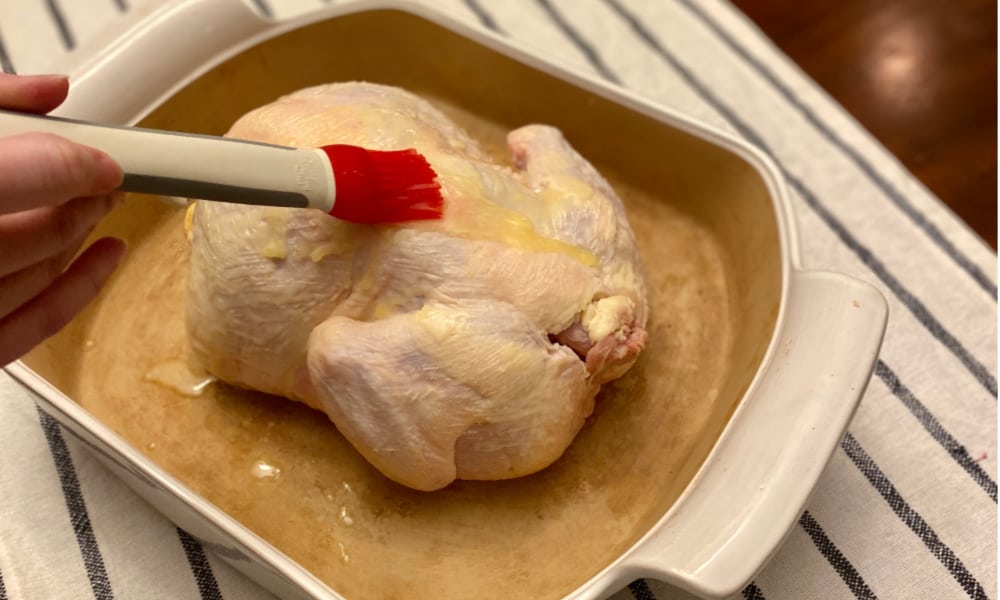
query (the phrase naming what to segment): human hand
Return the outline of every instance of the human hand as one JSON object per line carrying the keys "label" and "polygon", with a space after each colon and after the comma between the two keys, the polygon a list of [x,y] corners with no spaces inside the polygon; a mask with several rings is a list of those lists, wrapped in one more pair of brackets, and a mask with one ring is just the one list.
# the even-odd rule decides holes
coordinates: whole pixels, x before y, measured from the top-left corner
{"label": "human hand", "polygon": [[[125,250],[125,243],[112,237],[97,240],[73,261],[86,238],[102,217],[121,201],[121,192],[115,192],[123,177],[120,167],[104,153],[50,134],[30,133],[0,139],[0,366],[13,361],[67,324],[95,296],[120,260]],[[21,76],[0,73],[0,107],[44,114],[59,105],[68,94],[68,79],[57,76]]]}

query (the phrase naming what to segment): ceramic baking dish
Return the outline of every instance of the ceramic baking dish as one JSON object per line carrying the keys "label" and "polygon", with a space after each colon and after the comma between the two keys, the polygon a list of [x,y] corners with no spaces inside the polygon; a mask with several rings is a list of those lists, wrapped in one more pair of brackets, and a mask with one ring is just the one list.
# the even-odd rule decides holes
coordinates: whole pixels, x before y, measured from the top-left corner
{"label": "ceramic baking dish", "polygon": [[610,179],[626,203],[644,257],[652,290],[649,346],[632,372],[602,392],[593,417],[561,460],[537,475],[507,482],[461,482],[430,495],[405,489],[382,478],[351,450],[324,416],[288,401],[214,385],[200,397],[188,397],[148,380],[151,370],[185,358],[183,284],[187,253],[182,209],[149,198],[131,197],[98,231],[128,239],[130,255],[97,302],[53,339],[7,369],[63,424],[143,497],[233,565],[282,598],[595,598],[611,593],[639,577],[657,578],[711,599],[737,592],[762,567],[788,533],[847,426],[870,376],[884,330],[887,306],[876,289],[839,274],[801,270],[786,188],[771,161],[748,144],[600,81],[550,64],[536,54],[420,6],[385,2],[329,7],[291,22],[264,21],[238,0],[184,0],[156,11],[74,68],[72,93],[59,115],[220,135],[241,113],[300,87],[341,80],[365,80],[404,86],[436,103],[503,157],[505,131],[532,121],[553,124]]}

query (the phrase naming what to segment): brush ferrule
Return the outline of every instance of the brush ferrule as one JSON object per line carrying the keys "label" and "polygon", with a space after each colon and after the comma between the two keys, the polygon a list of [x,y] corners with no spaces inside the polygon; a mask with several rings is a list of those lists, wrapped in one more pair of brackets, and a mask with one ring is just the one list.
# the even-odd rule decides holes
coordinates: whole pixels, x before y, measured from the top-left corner
{"label": "brush ferrule", "polygon": [[310,195],[310,207],[332,214],[336,201],[338,188],[331,160],[323,149],[310,150],[315,162],[322,166],[318,170],[316,187]]}

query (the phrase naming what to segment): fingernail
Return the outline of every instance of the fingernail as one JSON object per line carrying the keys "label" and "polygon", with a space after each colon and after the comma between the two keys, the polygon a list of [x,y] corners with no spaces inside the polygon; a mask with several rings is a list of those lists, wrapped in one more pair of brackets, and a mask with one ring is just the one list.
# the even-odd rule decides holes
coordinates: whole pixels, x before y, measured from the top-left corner
{"label": "fingernail", "polygon": [[100,199],[103,210],[103,214],[107,214],[116,208],[118,204],[115,197],[115,192],[112,192],[101,197]]}
{"label": "fingernail", "polygon": [[121,261],[121,260],[127,252],[128,248],[128,242],[122,238],[112,237],[110,238],[106,238],[116,243],[117,249],[116,264]]}
{"label": "fingernail", "polygon": [[22,74],[8,73],[4,72],[1,76],[6,77],[15,78],[22,81],[33,80],[38,81],[61,82],[68,82],[68,75],[62,74]]}
{"label": "fingernail", "polygon": [[95,155],[98,171],[98,180],[99,186],[103,189],[112,190],[118,188],[122,183],[124,175],[120,166],[110,156],[103,152],[95,150]]}
{"label": "fingernail", "polygon": [[123,204],[126,195],[124,191],[116,190],[110,194],[110,209],[114,209]]}
{"label": "fingernail", "polygon": [[68,76],[64,74],[35,74],[33,75],[24,75],[21,77],[31,77],[37,79],[62,80],[68,80]]}

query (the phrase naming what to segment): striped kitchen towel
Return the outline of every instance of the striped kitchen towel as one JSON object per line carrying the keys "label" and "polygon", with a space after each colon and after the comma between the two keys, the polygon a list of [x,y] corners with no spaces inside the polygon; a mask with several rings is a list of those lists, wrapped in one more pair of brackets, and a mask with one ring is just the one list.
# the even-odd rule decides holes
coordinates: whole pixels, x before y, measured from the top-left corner
{"label": "striped kitchen towel", "polygon": [[[872,381],[847,434],[796,527],[771,562],[740,595],[748,599],[932,599],[997,597],[997,426],[996,255],[845,112],[768,41],[743,15],[723,0],[425,0],[435,8],[536,49],[546,58],[597,76],[741,136],[770,155],[790,183],[805,267],[840,271],[875,284],[889,300],[891,319]],[[6,375],[0,372],[0,437],[7,447],[0,471],[0,600],[97,598],[252,599],[269,597],[128,491],[55,424]],[[57,70],[81,58],[76,48],[157,6],[164,0],[0,0],[0,66],[26,73]],[[638,580],[616,594],[614,599],[682,599],[690,596],[656,581]],[[328,3],[319,0],[253,0],[260,12],[281,19]]]}

